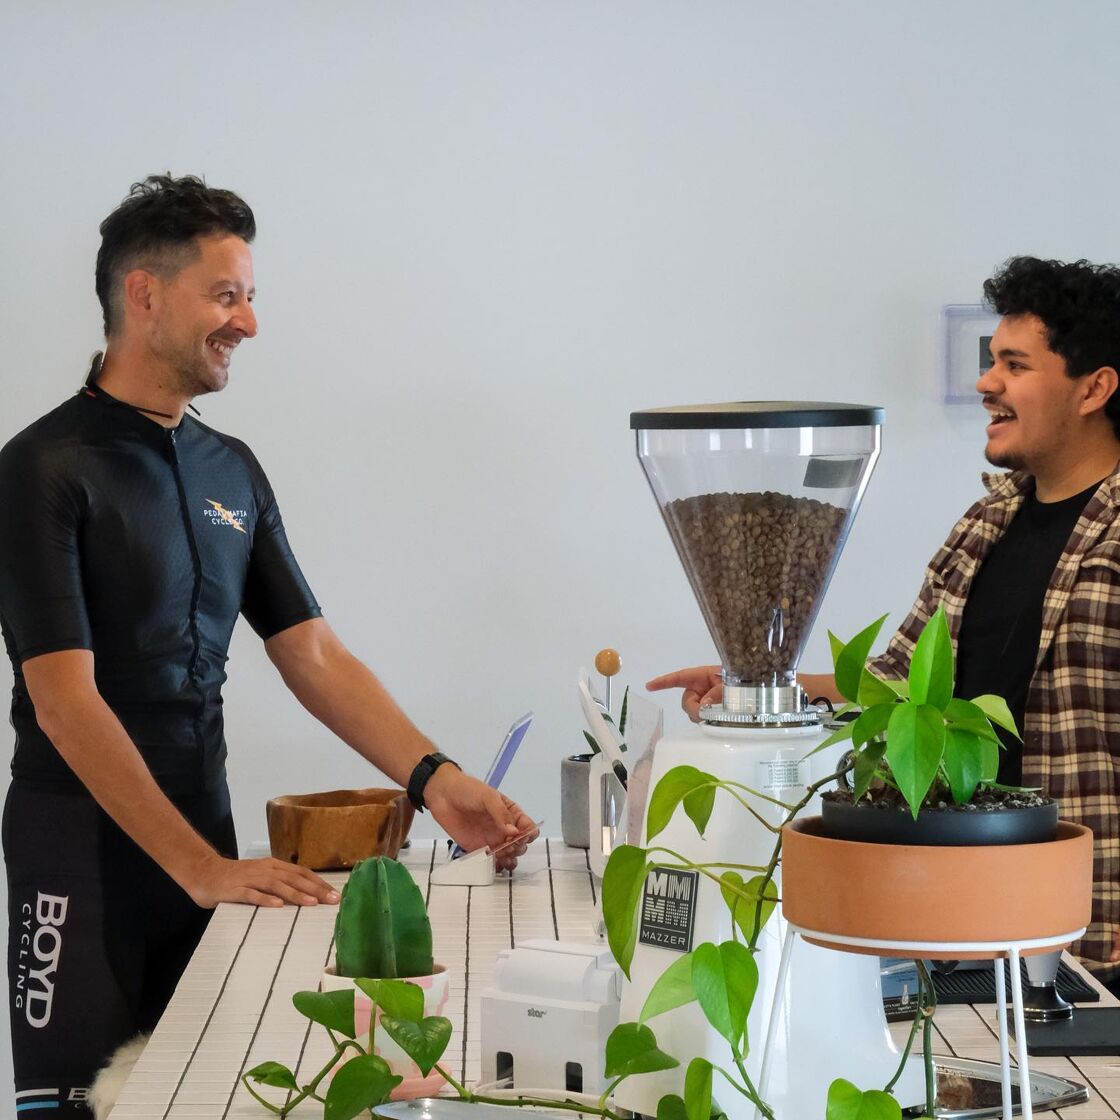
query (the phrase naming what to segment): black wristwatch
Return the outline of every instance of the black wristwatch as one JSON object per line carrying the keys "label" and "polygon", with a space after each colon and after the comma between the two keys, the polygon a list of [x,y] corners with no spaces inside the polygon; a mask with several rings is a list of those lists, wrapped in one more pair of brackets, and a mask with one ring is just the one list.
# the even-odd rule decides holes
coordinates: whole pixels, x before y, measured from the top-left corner
{"label": "black wristwatch", "polygon": [[426,754],[415,767],[409,779],[406,792],[409,800],[418,812],[423,812],[425,807],[423,797],[426,786],[437,769],[444,763],[449,763],[458,769],[462,769],[453,760],[441,752]]}

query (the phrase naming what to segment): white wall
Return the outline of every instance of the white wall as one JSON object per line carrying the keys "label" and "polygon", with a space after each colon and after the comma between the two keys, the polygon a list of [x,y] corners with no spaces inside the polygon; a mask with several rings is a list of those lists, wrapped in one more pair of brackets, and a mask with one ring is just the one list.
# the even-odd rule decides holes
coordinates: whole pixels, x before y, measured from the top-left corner
{"label": "white wall", "polygon": [[[978,489],[983,421],[978,407],[941,404],[937,313],[944,302],[974,302],[993,267],[1013,253],[1118,260],[1117,7],[1111,3],[702,2],[325,3],[76,3],[0,1],[0,340],[0,440],[11,435],[77,387],[100,330],[92,277],[98,222],[145,173],[194,172],[243,193],[257,213],[260,337],[237,353],[228,391],[201,404],[205,421],[248,439],[272,476],[296,551],[331,621],[445,750],[483,768],[506,724],[529,707],[539,715],[508,789],[556,833],[558,759],[581,745],[573,673],[606,643],[619,647],[628,682],[711,657],[710,643],[633,454],[629,410],[676,403],[776,397],[850,400],[885,405],[884,451],[804,665],[826,667],[825,625],[846,634],[884,610],[898,618],[913,598],[924,562]],[[242,842],[264,837],[263,802],[273,794],[377,781],[286,698],[250,631],[235,636],[226,706],[232,782]]]}

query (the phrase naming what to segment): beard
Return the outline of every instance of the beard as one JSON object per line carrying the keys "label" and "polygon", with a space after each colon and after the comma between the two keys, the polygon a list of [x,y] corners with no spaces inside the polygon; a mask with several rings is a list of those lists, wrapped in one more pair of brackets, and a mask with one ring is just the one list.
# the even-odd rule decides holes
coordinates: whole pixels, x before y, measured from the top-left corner
{"label": "beard", "polygon": [[1013,470],[1022,470],[1027,469],[1022,456],[1013,451],[1001,452],[993,452],[988,444],[984,453],[989,464],[1002,469]]}
{"label": "beard", "polygon": [[228,380],[228,365],[217,364],[208,357],[212,352],[205,340],[200,344],[193,341],[174,338],[167,331],[159,330],[152,335],[151,348],[169,374],[169,388],[188,399],[224,389]]}

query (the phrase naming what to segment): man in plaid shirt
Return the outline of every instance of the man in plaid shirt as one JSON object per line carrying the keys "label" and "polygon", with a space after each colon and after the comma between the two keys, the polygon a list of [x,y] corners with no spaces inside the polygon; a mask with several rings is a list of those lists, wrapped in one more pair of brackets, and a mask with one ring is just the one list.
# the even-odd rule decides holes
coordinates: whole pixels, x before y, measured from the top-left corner
{"label": "man in plaid shirt", "polygon": [[[1120,817],[1117,812],[1120,753],[1120,444],[1120,268],[1014,257],[984,287],[986,301],[1002,318],[991,344],[992,365],[976,383],[990,417],[986,458],[1007,472],[983,476],[988,493],[965,513],[931,561],[912,611],[871,668],[882,676],[905,677],[918,633],[938,606],[944,606],[957,653],[956,695],[1004,695],[1023,733],[1022,742],[1005,735],[999,780],[1039,788],[1061,803],[1063,817],[1091,827],[1095,843],[1093,914],[1087,933],[1073,948],[1103,983],[1120,982]],[[683,707],[695,719],[700,705],[719,701],[719,668],[701,667],[656,678],[647,688],[684,687]],[[831,676],[801,676],[808,694],[837,696]]]}

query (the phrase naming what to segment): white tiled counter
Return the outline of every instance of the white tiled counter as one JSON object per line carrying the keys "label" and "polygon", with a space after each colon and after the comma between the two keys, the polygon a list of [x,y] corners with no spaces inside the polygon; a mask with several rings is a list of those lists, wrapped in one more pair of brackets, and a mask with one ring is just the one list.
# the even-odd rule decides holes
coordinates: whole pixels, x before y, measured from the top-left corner
{"label": "white tiled counter", "polygon": [[[295,991],[316,989],[331,955],[335,906],[264,908],[224,904],[218,908],[168,1008],[113,1111],[112,1120],[257,1120],[270,1115],[246,1091],[239,1077],[265,1059],[287,1064],[303,1084],[324,1065],[332,1050],[326,1032],[297,1013],[290,999]],[[479,994],[489,983],[498,950],[531,938],[591,940],[595,890],[585,853],[544,838],[531,846],[512,877],[501,877],[487,888],[431,885],[428,879],[434,859],[446,849],[429,841],[417,841],[400,855],[426,896],[433,929],[435,959],[452,970],[451,997],[446,1013],[455,1030],[442,1064],[458,1079],[479,1080]],[[313,1117],[323,1107],[310,1100],[293,1114]],[[347,876],[341,873],[323,876],[340,889]]]}
{"label": "white tiled counter", "polygon": [[[290,1066],[302,1084],[324,1065],[332,1050],[325,1031],[299,1014],[290,1003],[294,991],[315,989],[331,954],[335,907],[271,908],[225,905],[219,907],[172,1001],[113,1111],[112,1120],[261,1120],[269,1115],[247,1092],[239,1080],[244,1071],[268,1059]],[[443,1063],[454,1076],[476,1082],[481,1075],[478,1040],[480,993],[489,983],[498,950],[531,938],[591,939],[596,888],[584,853],[554,840],[538,840],[521,860],[515,875],[484,889],[430,885],[429,873],[441,845],[419,840],[401,856],[429,901],[436,960],[452,970],[451,1000],[447,1012],[455,1030]],[[1040,1114],[1079,1120],[1120,1120],[1120,1057],[1033,1060],[1031,1067],[1088,1084],[1091,1101],[1075,1108]],[[949,1006],[937,1010],[938,1052],[991,1061],[997,1058],[994,1007]],[[293,1114],[313,1118],[322,1108],[309,1100]],[[325,876],[340,888],[345,874]],[[903,1038],[907,1024],[896,1025]]]}

